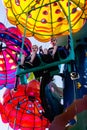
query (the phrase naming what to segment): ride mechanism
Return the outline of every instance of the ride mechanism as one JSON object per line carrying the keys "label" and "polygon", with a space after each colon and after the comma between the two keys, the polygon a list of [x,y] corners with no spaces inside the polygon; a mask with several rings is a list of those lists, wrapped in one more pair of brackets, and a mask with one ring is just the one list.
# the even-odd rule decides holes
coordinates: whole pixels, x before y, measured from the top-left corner
{"label": "ride mechanism", "polygon": [[[57,66],[61,64],[68,64],[68,68],[70,73],[71,78],[73,81],[74,84],[75,82],[79,77],[79,75],[76,69],[75,62],[75,58],[74,47],[74,43],[72,34],[72,30],[70,16],[70,6],[68,6],[68,13],[69,11],[68,18],[69,24],[70,40],[70,44],[69,42],[70,46],[70,52],[66,59],[63,59],[59,56],[57,56],[61,58],[57,61],[50,63],[44,63],[41,59],[39,55],[38,55],[40,59],[41,62],[39,66],[35,67],[33,67],[29,69],[24,70],[19,68],[19,66],[18,66],[16,75],[17,79],[16,77],[16,82],[14,90],[16,91],[17,90],[18,78],[20,78],[21,84],[27,84],[26,74],[31,72],[35,72],[42,71],[46,70],[52,67]],[[55,75],[56,74],[60,75],[59,72],[59,70],[54,70],[56,71],[50,72],[51,75]],[[22,43],[22,48],[23,48],[25,36],[26,34],[26,27],[25,25],[24,35]],[[83,116],[79,115],[81,116],[78,121],[78,122],[82,122],[81,121],[80,119],[85,117],[82,115]],[[22,53],[20,53],[20,58],[22,55]],[[26,25],[27,23],[27,17],[26,19]],[[72,130],[76,130],[78,129],[74,129]],[[85,127],[84,130],[86,130]]]}
{"label": "ride mechanism", "polygon": [[[44,71],[52,67],[57,66],[61,64],[65,64],[68,63],[69,72],[71,73],[71,78],[74,79],[78,78],[78,75],[76,71],[77,71],[75,65],[75,61],[74,63],[75,59],[74,46],[73,36],[72,35],[72,30],[70,16],[70,6],[68,6],[68,14],[69,28],[70,35],[69,36],[69,47],[70,45],[69,51],[69,55],[64,59],[63,60],[59,54],[58,55],[59,59],[57,59],[59,60],[51,63],[47,63],[43,62],[39,54],[38,55],[38,56],[40,60],[40,65],[36,67],[34,67],[27,69],[23,70],[25,69],[21,69],[18,67],[16,75],[18,79],[19,76],[22,84],[26,84],[27,82],[27,80],[25,74],[32,72]],[[56,74],[60,75],[59,72],[58,67],[57,69],[50,72],[51,75],[56,75]],[[25,25],[24,32],[24,36],[22,40],[22,49],[24,45],[24,41],[26,33],[26,27]],[[27,26],[28,15],[26,18],[26,24]],[[22,54],[22,52],[20,55],[21,58]],[[69,2],[68,4],[70,4]],[[15,88],[16,90],[16,87]]]}
{"label": "ride mechanism", "polygon": [[[58,64],[67,63],[70,61],[74,61],[75,59],[74,49],[74,45],[73,41],[72,32],[74,33],[80,30],[85,22],[84,23],[86,16],[86,1],[80,0],[75,1],[69,0],[63,0],[65,1],[57,0],[48,1],[44,0],[45,1],[40,0],[36,0],[34,1],[30,0],[29,2],[23,1],[20,2],[19,0],[13,1],[12,2],[9,0],[8,2],[5,0],[3,0],[5,5],[8,10],[7,16],[8,14],[8,20],[13,24],[17,26],[20,31],[24,34],[23,43],[24,45],[24,40],[26,35],[28,37],[32,36],[36,38],[36,39],[40,41],[45,42],[49,41],[51,37],[56,37],[66,35],[70,35],[70,52],[69,56],[65,59],[61,59],[57,62],[49,63],[51,64],[46,64],[41,61],[41,64],[37,67],[26,70],[23,70],[23,71],[18,68],[17,72],[17,76],[24,78],[22,76],[29,72],[33,72],[41,70],[47,69],[53,66],[57,66]],[[75,76],[76,74],[75,73],[71,73],[71,77],[73,75]],[[21,56],[23,54],[20,54],[20,58]],[[14,10],[12,9],[15,8]],[[69,68],[71,68],[70,66]]]}

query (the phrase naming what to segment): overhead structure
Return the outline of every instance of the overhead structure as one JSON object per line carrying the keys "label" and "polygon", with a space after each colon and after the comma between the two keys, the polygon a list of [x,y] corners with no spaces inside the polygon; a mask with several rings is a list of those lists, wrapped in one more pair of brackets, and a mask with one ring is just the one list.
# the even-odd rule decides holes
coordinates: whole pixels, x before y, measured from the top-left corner
{"label": "overhead structure", "polygon": [[[20,31],[24,34],[24,30],[26,30],[26,36],[29,37],[33,36],[34,37],[38,40],[42,42],[46,42],[51,40],[49,39],[52,37],[57,37],[70,34],[70,30],[69,29],[71,24],[72,33],[78,32],[82,27],[86,21],[87,13],[87,1],[85,0],[29,0],[23,1],[25,0],[3,0],[5,6],[7,11],[7,17],[10,23],[17,26]],[[69,19],[69,15],[70,17],[70,22]]]}

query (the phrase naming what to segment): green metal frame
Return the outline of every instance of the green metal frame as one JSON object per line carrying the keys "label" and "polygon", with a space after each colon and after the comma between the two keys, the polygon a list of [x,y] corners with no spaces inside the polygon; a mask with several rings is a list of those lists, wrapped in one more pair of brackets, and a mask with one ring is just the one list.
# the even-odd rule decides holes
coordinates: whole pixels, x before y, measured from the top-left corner
{"label": "green metal frame", "polygon": [[[33,67],[29,69],[25,69],[25,70],[24,69],[20,69],[19,67],[17,71],[17,75],[21,76],[20,75],[23,75],[27,73],[30,73],[30,72],[36,72],[36,71],[45,70],[47,69],[55,66],[58,66],[59,64],[64,64],[70,62],[71,60],[74,60],[74,52],[73,52],[74,51],[73,48],[71,47],[69,56],[68,55],[66,59],[62,59],[60,58],[60,60],[51,63],[46,63],[40,60],[41,61],[40,65],[36,67]],[[39,54],[38,55],[40,57]],[[60,56],[59,56],[60,57]]]}
{"label": "green metal frame", "polygon": [[[61,59],[55,62],[49,63],[44,63],[41,59],[39,53],[38,55],[40,59],[41,62],[39,66],[30,68],[29,69],[25,69],[25,70],[18,67],[16,75],[19,77],[20,77],[21,82],[22,84],[26,84],[27,83],[26,80],[27,82],[26,78],[26,74],[32,72],[43,71],[55,66],[57,66],[61,64],[65,64],[71,62],[69,61],[74,60],[74,48],[72,46],[72,41],[70,44],[70,52],[69,57],[68,55],[66,59],[63,59],[59,58]],[[57,74],[58,76],[59,72],[59,69],[57,69],[55,70],[50,72],[51,75],[56,75]],[[69,69],[71,67],[70,63],[69,65]]]}
{"label": "green metal frame", "polygon": [[[44,63],[41,59],[40,57],[41,64],[39,66],[24,70],[19,68],[18,66],[17,70],[17,74],[16,72],[17,77],[20,77],[21,83],[26,83],[25,73],[26,74],[32,72],[34,72],[42,70],[46,70],[52,67],[57,66],[61,64],[65,64],[70,62],[70,61],[75,59],[74,48],[73,39],[72,34],[72,30],[70,16],[70,6],[68,6],[68,13],[69,11],[68,20],[69,24],[70,38],[70,52],[69,56],[65,59],[61,59],[61,57],[58,61],[50,63]],[[56,74],[57,73],[58,75],[59,71],[60,70],[54,70],[56,71],[52,72],[52,74]],[[24,33],[24,37],[25,39],[26,32],[26,28],[25,26]],[[28,14],[26,20],[26,26],[27,24]],[[70,0],[68,0],[68,4],[70,4],[70,1],[69,3]],[[24,38],[23,40],[23,44],[24,44]],[[20,56],[21,58],[21,53]],[[23,45],[21,46],[23,47]],[[70,69],[70,66],[69,67]]]}

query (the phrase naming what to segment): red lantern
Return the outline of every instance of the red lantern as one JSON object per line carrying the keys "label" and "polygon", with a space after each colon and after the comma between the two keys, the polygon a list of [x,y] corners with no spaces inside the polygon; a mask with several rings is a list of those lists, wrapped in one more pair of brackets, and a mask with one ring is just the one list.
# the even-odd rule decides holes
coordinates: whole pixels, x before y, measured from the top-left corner
{"label": "red lantern", "polygon": [[28,84],[26,89],[27,93],[27,94],[32,96],[33,95],[37,97],[41,96],[40,95],[40,82],[36,80],[33,80],[28,83],[30,84]]}
{"label": "red lantern", "polygon": [[2,110],[1,115],[3,122],[8,123],[11,127],[16,129],[16,130],[20,129],[21,130],[45,130],[49,125],[49,123],[48,119],[46,119],[43,115],[43,111],[44,113],[43,109],[41,105],[41,101],[39,97],[39,95],[40,83],[38,81],[34,80],[29,83],[30,84],[24,85],[18,85],[17,90],[18,91],[10,90],[6,90],[3,97],[3,112]]}

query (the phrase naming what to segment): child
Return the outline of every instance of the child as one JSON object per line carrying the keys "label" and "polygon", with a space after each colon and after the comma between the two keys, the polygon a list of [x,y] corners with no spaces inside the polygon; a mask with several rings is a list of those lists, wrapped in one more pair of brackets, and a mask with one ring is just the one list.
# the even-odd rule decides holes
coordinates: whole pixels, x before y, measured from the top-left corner
{"label": "child", "polygon": [[34,66],[38,66],[40,62],[40,61],[37,54],[38,50],[38,46],[37,45],[33,45],[32,48],[31,54],[30,55],[26,57],[25,55],[22,56],[21,63],[20,67],[23,68],[29,68]]}
{"label": "child", "polygon": [[40,46],[39,49],[39,53],[41,58],[43,62],[47,63],[51,63],[52,61],[52,57],[49,53],[47,48],[46,47],[43,51],[42,46]]}
{"label": "child", "polygon": [[[52,52],[51,53],[53,59],[54,57],[54,56],[58,48],[56,38],[51,38],[51,43],[53,47]],[[50,54],[50,50],[49,48],[49,52]]]}
{"label": "child", "polygon": [[54,61],[58,61],[60,58],[63,59],[67,58],[67,57],[69,54],[69,47],[70,49],[69,43],[65,46],[58,46],[57,43],[56,38],[52,38],[51,41],[51,45],[52,43],[53,49],[52,54],[51,54],[54,60]]}

